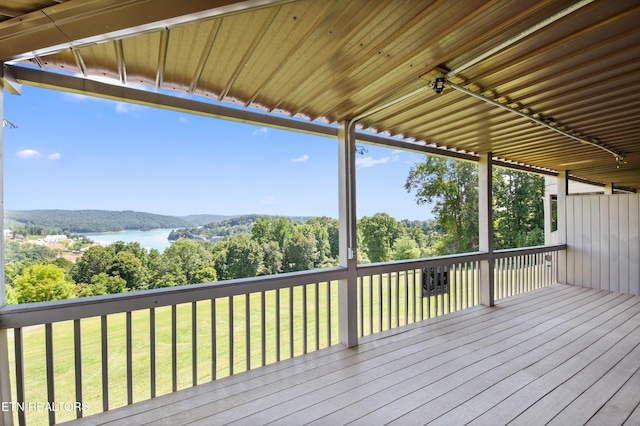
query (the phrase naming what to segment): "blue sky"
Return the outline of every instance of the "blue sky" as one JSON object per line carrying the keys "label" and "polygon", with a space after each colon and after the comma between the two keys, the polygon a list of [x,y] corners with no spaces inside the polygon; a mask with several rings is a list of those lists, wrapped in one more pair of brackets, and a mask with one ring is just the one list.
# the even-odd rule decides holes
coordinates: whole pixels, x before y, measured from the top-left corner
{"label": "blue sky", "polygon": [[[258,214],[338,217],[337,180],[337,141],[333,139],[174,112],[25,86],[21,96],[5,94],[5,118],[19,127],[4,129],[4,200],[6,209],[86,209],[131,210],[178,216],[204,213],[230,215],[254,213]],[[417,206],[413,195],[406,192],[403,187],[411,166],[424,158],[415,153],[362,145],[369,151],[357,157],[357,217],[385,211],[397,219],[427,220],[433,217],[429,206]]]}

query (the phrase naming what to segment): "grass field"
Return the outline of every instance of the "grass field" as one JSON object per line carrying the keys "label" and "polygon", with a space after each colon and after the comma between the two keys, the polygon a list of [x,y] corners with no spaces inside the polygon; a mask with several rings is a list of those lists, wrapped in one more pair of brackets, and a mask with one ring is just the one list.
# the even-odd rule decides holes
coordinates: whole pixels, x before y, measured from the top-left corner
{"label": "grass field", "polygon": [[[282,359],[305,353],[304,329],[306,312],[306,352],[338,343],[338,282],[333,282],[316,284],[281,290],[278,304],[275,291],[259,293],[234,297],[232,306],[228,297],[215,301],[215,351],[212,351],[212,308],[210,299],[196,303],[196,331],[192,332],[192,303],[176,305],[176,388],[183,389],[193,385],[192,338],[197,340],[196,376],[198,385],[212,380],[212,366],[215,361],[215,379],[230,375],[232,356],[234,374]],[[360,336],[408,324],[423,317],[432,317],[478,304],[478,296],[473,279],[477,270],[452,270],[450,278],[450,295],[421,298],[419,283],[420,274],[414,271],[377,275],[359,279],[359,295],[358,318]],[[102,411],[102,357],[101,317],[81,319],[82,381],[82,400],[88,408],[84,416]],[[127,404],[127,364],[126,313],[108,315],[108,389],[110,409]],[[150,310],[131,312],[132,341],[132,390],[134,402],[148,399],[152,396],[150,365]],[[62,403],[76,401],[74,355],[74,325],[72,320],[53,324],[53,343],[55,382],[55,400]],[[25,401],[47,401],[45,338],[45,326],[36,326],[23,329]],[[172,307],[155,308],[155,345],[156,397],[173,391],[172,338]],[[47,424],[47,412],[27,412],[28,424]],[[55,414],[57,423],[75,418],[75,412],[60,411]],[[13,388],[15,392],[14,352],[10,355]],[[331,286],[330,313],[327,308],[327,285]],[[280,340],[278,344],[276,311],[280,312],[279,330]],[[328,314],[331,321],[331,335],[329,340],[327,326]],[[13,332],[9,332],[9,347],[13,348]],[[231,305],[233,313],[233,331],[229,313]],[[264,303],[264,334],[262,329]],[[247,366],[247,351],[250,359]]]}

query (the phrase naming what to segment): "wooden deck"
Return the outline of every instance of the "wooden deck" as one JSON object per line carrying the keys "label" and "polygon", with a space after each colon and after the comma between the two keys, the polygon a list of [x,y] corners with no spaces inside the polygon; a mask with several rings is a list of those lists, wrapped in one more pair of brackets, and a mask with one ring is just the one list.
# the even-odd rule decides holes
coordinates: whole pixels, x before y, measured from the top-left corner
{"label": "wooden deck", "polygon": [[312,424],[332,425],[352,423],[361,425],[394,424],[404,425],[427,424],[457,425],[461,424],[496,425],[510,423],[526,425],[548,424],[640,424],[640,297],[562,285],[556,285],[500,301],[495,308],[478,307],[365,338],[357,348],[334,347],[154,399],[82,419],[79,424],[196,424],[209,425],[230,424],[258,425],[272,423],[285,425]]}

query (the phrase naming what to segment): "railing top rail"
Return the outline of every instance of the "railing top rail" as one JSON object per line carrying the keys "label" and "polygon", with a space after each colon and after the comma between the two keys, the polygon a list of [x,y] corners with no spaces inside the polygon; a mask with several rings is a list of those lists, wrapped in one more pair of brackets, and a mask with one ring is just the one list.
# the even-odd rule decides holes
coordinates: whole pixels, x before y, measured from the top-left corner
{"label": "railing top rail", "polygon": [[474,261],[480,261],[489,259],[491,257],[495,259],[521,255],[532,254],[563,250],[567,248],[565,244],[555,244],[551,245],[547,245],[510,249],[500,250],[494,251],[492,256],[488,253],[484,252],[474,252],[442,256],[398,261],[367,264],[358,265],[358,276],[363,276],[393,272],[400,270],[422,269],[428,267],[434,267]]}
{"label": "railing top rail", "polygon": [[358,276],[364,276],[383,273],[394,272],[401,270],[407,270],[441,266],[467,262],[485,260],[489,258],[489,254],[484,252],[467,253],[425,258],[388,262],[358,265]]}
{"label": "railing top rail", "polygon": [[568,246],[565,244],[554,244],[550,245],[545,245],[529,247],[521,248],[498,250],[494,251],[493,256],[496,259],[522,255],[542,253],[556,251],[565,250]]}
{"label": "railing top rail", "polygon": [[346,278],[346,268],[338,267],[309,271],[305,271],[260,277],[255,277],[210,283],[198,284],[126,293],[65,300],[14,305],[8,305],[0,308],[0,330],[70,320],[86,318],[152,308],[226,297],[320,282],[326,282]]}

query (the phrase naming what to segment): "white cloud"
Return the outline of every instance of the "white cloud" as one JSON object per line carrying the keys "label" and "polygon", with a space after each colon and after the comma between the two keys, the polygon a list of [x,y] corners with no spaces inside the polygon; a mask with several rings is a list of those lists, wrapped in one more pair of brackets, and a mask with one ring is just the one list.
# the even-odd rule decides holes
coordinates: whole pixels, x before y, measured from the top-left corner
{"label": "white cloud", "polygon": [[375,166],[379,164],[384,164],[389,162],[391,158],[387,156],[388,157],[383,157],[379,159],[374,159],[373,157],[369,156],[368,157],[358,158],[356,160],[356,168],[360,169],[363,168],[369,168]]}
{"label": "white cloud", "polygon": [[400,155],[404,152],[401,150],[393,150],[390,155],[391,155],[393,162],[395,162],[399,160],[400,159]]}
{"label": "white cloud", "polygon": [[264,135],[267,134],[268,130],[268,128],[264,127],[260,127],[260,128],[256,130],[251,134],[254,136],[260,135]]}
{"label": "white cloud", "polygon": [[48,160],[57,160],[61,158],[61,155],[58,153],[53,153],[48,156]]}
{"label": "white cloud", "polygon": [[41,156],[41,154],[37,151],[33,149],[28,149],[17,152],[16,155],[20,158],[36,158]]}
{"label": "white cloud", "polygon": [[305,154],[300,157],[296,158],[292,158],[291,161],[294,162],[306,162],[309,158],[310,157],[306,154]]}

